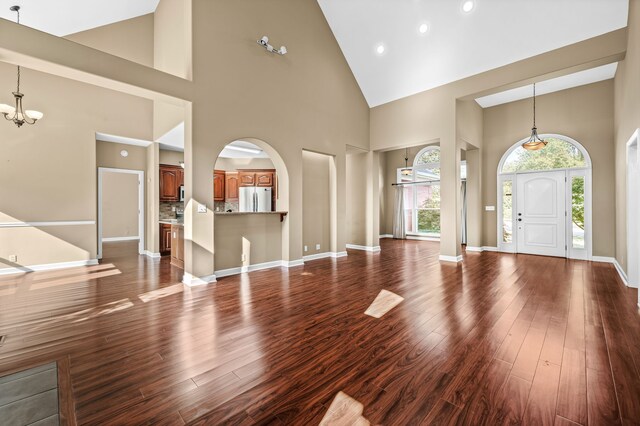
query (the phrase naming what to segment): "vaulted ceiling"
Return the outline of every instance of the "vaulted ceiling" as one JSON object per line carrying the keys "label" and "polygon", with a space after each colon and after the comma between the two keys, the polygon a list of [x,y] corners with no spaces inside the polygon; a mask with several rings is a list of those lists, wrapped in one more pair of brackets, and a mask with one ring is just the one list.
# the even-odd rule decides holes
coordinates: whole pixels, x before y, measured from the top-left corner
{"label": "vaulted ceiling", "polygon": [[469,0],[318,0],[330,26],[370,106],[379,105],[584,40],[627,26],[628,0],[472,0],[474,8],[465,13],[463,6]]}

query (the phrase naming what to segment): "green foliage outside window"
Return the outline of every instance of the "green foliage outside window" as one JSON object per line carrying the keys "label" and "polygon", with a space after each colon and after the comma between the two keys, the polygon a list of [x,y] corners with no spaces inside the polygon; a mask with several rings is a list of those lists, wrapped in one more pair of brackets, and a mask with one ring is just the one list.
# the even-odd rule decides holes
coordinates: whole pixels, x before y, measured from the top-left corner
{"label": "green foliage outside window", "polygon": [[551,170],[556,169],[586,167],[586,162],[580,150],[572,144],[564,140],[555,138],[545,138],[549,142],[546,147],[538,151],[528,151],[520,147],[513,151],[504,163],[502,173],[509,173],[521,171]]}

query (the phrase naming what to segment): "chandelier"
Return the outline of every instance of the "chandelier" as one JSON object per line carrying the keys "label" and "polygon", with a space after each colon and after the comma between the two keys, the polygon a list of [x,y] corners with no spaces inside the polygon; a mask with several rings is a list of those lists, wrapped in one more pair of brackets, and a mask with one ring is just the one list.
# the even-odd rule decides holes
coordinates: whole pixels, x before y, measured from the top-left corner
{"label": "chandelier", "polygon": [[[19,127],[26,123],[31,125],[36,123],[39,119],[43,118],[44,114],[38,111],[30,110],[23,111],[23,100],[24,94],[20,92],[20,87],[21,67],[17,66],[17,88],[13,95],[15,99],[15,107],[5,104],[0,104],[0,112],[6,120],[12,121]],[[12,6],[10,10],[17,13],[17,23],[20,24],[20,6]]]}
{"label": "chandelier", "polygon": [[409,149],[405,148],[405,168],[401,169],[401,175],[404,176],[412,176],[413,172],[413,170],[412,169],[408,167],[408,150]]}
{"label": "chandelier", "polygon": [[530,138],[525,142],[522,145],[523,148],[530,151],[535,151],[543,149],[549,143],[543,140],[538,136],[536,124],[536,86],[534,82],[533,87],[533,125]]}

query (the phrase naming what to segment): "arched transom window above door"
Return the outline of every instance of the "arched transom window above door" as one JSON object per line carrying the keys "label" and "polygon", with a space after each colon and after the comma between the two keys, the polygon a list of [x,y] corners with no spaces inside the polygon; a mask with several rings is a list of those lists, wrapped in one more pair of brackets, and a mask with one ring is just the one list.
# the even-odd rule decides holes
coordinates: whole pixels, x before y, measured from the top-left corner
{"label": "arched transom window above door", "polygon": [[539,171],[567,169],[589,168],[590,164],[584,148],[576,142],[557,136],[544,137],[544,139],[549,142],[545,148],[537,151],[532,151],[526,150],[518,143],[508,151],[503,158],[499,170],[501,174],[534,171]]}

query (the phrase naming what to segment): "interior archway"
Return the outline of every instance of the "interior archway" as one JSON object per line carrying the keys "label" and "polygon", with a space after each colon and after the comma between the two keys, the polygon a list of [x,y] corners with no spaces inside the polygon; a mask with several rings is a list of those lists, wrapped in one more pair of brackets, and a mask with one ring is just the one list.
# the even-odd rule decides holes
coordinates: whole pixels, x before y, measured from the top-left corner
{"label": "interior archway", "polygon": [[[278,265],[289,254],[289,222],[286,214],[278,214],[289,211],[289,174],[284,160],[273,146],[261,139],[250,137],[231,140],[218,154],[214,169],[214,182],[217,173],[225,173],[225,190],[228,190],[229,179],[235,179],[236,193],[230,201],[228,192],[222,202],[216,196],[215,183],[214,188],[215,223],[214,230],[214,252],[217,277]],[[249,209],[246,204],[248,198],[243,192],[249,188],[270,191],[271,195],[263,197],[269,204],[258,203],[258,192],[252,203],[253,208]],[[242,178],[254,173],[258,180],[262,174],[271,182],[266,185],[257,181],[252,185],[243,183]]]}

